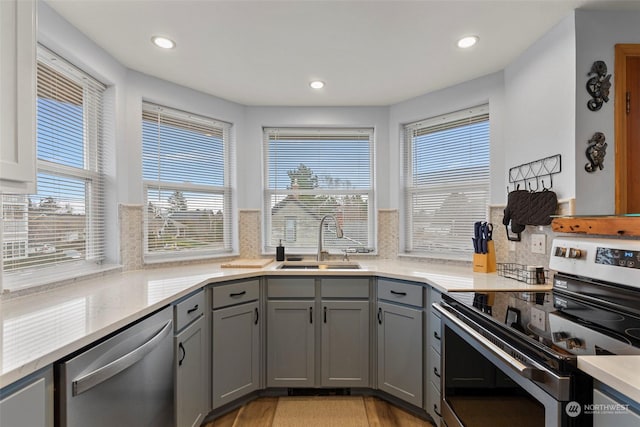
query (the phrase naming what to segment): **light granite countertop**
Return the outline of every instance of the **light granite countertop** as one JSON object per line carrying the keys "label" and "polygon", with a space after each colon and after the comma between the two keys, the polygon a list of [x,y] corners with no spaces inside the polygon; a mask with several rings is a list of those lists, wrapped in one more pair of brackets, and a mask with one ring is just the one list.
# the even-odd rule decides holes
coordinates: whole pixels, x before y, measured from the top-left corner
{"label": "light granite countertop", "polygon": [[0,321],[2,328],[0,339],[0,389],[41,369],[95,341],[177,300],[206,285],[230,280],[277,275],[377,276],[411,281],[427,284],[443,292],[475,291],[480,292],[503,291],[537,292],[550,290],[551,285],[529,285],[491,273],[473,273],[469,267],[400,260],[389,261],[365,260],[359,262],[362,268],[357,270],[279,270],[280,263],[274,262],[263,268],[245,269],[223,268],[217,263],[165,268],[157,268],[110,274],[69,284],[33,294],[9,298],[0,298]]}
{"label": "light granite countertop", "polygon": [[604,384],[616,390],[636,402],[640,403],[640,370],[640,356],[634,355],[600,355],[596,356],[578,356],[578,368]]}

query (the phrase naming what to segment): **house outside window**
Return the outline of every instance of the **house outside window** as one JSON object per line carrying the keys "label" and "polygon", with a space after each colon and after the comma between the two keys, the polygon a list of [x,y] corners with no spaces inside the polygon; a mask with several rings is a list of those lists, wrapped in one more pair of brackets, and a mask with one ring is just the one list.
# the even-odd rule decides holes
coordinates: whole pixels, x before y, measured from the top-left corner
{"label": "house outside window", "polygon": [[404,252],[411,254],[450,259],[471,259],[473,251],[471,242],[474,221],[486,221],[490,187],[489,126],[489,111],[488,104],[409,124],[404,126],[403,172],[404,190]]}
{"label": "house outside window", "polygon": [[294,216],[285,217],[285,242],[295,242],[297,239],[297,218]]}
{"label": "house outside window", "polygon": [[145,258],[163,260],[190,258],[228,254],[233,251],[232,159],[231,124],[171,108],[144,102],[142,117],[143,174],[145,193]]}
{"label": "house outside window", "polygon": [[373,248],[375,244],[374,210],[374,131],[370,128],[264,128],[264,155],[265,169],[264,186],[264,243],[266,252],[273,252],[281,239],[290,248],[305,254],[317,251],[319,223],[324,215],[333,215],[343,229],[345,237],[338,239],[335,234],[335,224],[330,220],[324,233],[325,246],[330,250],[336,251],[351,248]]}
{"label": "house outside window", "polygon": [[10,289],[38,284],[32,279],[21,281],[22,273],[47,268],[47,273],[37,275],[45,282],[94,271],[104,261],[104,229],[103,118],[103,96],[106,86],[42,46],[38,46],[37,71],[37,118],[36,122],[37,160],[37,193],[29,195],[5,194],[0,197],[3,221],[2,239],[3,255],[2,271],[6,281],[3,287]]}

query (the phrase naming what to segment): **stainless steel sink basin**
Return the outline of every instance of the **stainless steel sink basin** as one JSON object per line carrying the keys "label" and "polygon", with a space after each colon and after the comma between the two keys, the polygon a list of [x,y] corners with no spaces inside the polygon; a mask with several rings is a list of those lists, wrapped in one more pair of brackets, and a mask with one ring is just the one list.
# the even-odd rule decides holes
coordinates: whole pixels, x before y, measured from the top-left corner
{"label": "stainless steel sink basin", "polygon": [[349,269],[347,270],[359,269],[362,267],[357,263],[345,261],[324,261],[320,262],[314,261],[289,261],[284,263],[277,269],[287,269],[310,270],[336,270]]}

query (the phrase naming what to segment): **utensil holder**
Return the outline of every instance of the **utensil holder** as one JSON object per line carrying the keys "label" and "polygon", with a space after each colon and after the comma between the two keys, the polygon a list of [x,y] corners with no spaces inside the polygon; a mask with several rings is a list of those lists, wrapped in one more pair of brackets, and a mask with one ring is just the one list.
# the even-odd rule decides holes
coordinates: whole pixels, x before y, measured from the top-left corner
{"label": "utensil holder", "polygon": [[476,272],[487,273],[491,273],[496,271],[496,261],[494,241],[490,239],[487,243],[487,254],[480,254],[474,253],[473,258],[473,271]]}

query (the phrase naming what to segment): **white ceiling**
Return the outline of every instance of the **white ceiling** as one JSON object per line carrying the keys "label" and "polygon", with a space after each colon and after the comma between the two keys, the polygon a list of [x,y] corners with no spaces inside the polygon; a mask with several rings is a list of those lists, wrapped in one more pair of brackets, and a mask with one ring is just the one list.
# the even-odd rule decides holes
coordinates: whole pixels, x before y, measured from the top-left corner
{"label": "white ceiling", "polygon": [[[126,67],[232,101],[247,105],[290,106],[378,106],[391,104],[501,70],[548,30],[576,8],[615,6],[626,8],[640,6],[638,1],[621,2],[602,0],[505,0],[341,1],[310,1],[125,0],[45,0],[50,6]],[[161,50],[150,44],[151,35],[165,35],[176,41],[177,47],[169,52]],[[481,41],[474,48],[464,51],[455,46],[457,38],[471,34],[478,35]],[[314,79],[326,81],[326,87],[320,91],[309,88],[308,83]]]}

